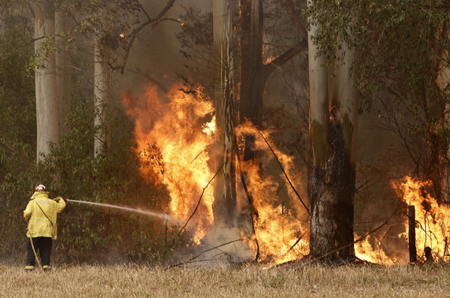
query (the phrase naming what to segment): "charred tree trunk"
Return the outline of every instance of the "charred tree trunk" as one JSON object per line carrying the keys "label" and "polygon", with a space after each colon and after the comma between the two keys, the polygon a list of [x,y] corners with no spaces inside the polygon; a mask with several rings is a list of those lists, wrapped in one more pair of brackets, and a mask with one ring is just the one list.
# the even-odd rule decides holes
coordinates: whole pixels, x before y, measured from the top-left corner
{"label": "charred tree trunk", "polygon": [[[240,98],[240,114],[243,121],[246,119],[250,120],[255,126],[260,127],[262,122],[261,119],[261,110],[263,106],[263,94],[265,83],[262,79],[263,58],[262,55],[262,33],[263,21],[262,0],[240,0],[241,29],[242,31],[241,42],[241,75]],[[246,151],[252,149],[246,147]],[[250,141],[249,145],[253,144]]]}
{"label": "charred tree trunk", "polygon": [[[446,97],[445,90],[449,90],[450,86],[450,65],[448,64],[449,58],[449,52],[447,49],[443,49],[441,54],[438,60],[440,70],[437,77],[436,82],[441,92],[441,97],[444,98]],[[446,156],[443,157],[444,162],[442,174],[440,178],[441,192],[439,203],[443,203],[450,204],[450,145],[447,148]],[[445,103],[444,110],[445,108],[444,118],[443,120],[444,124],[444,128],[449,128],[450,124],[450,104]],[[442,38],[450,38],[450,25],[446,21],[442,26],[442,34],[446,36]]]}
{"label": "charred tree trunk", "polygon": [[57,75],[57,90],[58,96],[59,120],[60,136],[62,136],[70,131],[70,127],[65,124],[67,117],[71,111],[71,97],[72,75],[72,69],[71,46],[67,41],[70,35],[70,26],[69,19],[63,12],[59,11],[55,13],[56,33],[59,42],[58,43],[59,52],[56,53]]}
{"label": "charred tree trunk", "polygon": [[354,86],[355,75],[351,76],[350,68],[354,59],[354,51],[344,46],[337,54],[338,58],[345,52],[345,60],[336,62],[331,101],[329,103],[328,81],[330,77],[326,68],[324,67],[325,57],[317,56],[318,50],[311,39],[317,29],[317,25],[312,25],[309,33],[310,93],[311,117],[311,132],[314,160],[312,180],[311,201],[310,254],[314,259],[335,250],[340,250],[329,257],[329,259],[353,260],[354,256],[354,246],[340,249],[354,241],[353,231],[354,211],[355,173],[358,112],[358,93]]}
{"label": "charred tree trunk", "polygon": [[[50,151],[49,143],[59,144],[59,129],[57,87],[56,74],[55,50],[42,56],[43,60],[41,65],[35,69],[36,107],[37,129],[37,162],[39,163],[42,158],[41,154],[48,154]],[[35,37],[38,38],[42,37],[46,34],[53,36],[55,33],[55,20],[53,10],[53,1],[41,1],[36,3],[35,8]],[[35,50],[39,55],[43,55],[43,43],[47,41],[46,39],[39,39],[35,41]]]}
{"label": "charred tree trunk", "polygon": [[215,221],[221,226],[230,227],[234,225],[234,219],[237,211],[236,198],[236,143],[234,135],[234,130],[237,120],[236,99],[236,95],[234,79],[234,58],[232,45],[233,41],[232,12],[233,14],[233,0],[218,0],[214,2],[213,12],[214,18],[214,40],[216,71],[215,107],[216,111],[216,129],[215,156],[216,172],[222,165],[224,165],[215,179],[215,185],[214,192],[215,196],[214,207],[214,213]]}

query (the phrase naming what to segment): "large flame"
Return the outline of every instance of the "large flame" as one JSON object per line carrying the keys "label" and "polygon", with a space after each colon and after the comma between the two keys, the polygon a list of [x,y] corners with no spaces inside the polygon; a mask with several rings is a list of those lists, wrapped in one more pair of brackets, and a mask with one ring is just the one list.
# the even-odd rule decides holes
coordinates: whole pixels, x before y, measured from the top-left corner
{"label": "large flame", "polygon": [[[450,210],[448,206],[440,204],[424,190],[431,185],[431,182],[414,179],[406,175],[400,182],[391,182],[391,186],[395,189],[398,195],[407,206],[415,206],[415,222],[416,244],[417,256],[420,263],[426,261],[425,252],[425,248],[430,247],[434,261],[449,261],[448,246],[450,231]],[[392,247],[383,246],[379,238],[371,238],[371,235],[355,245],[356,256],[363,260],[386,265],[391,265],[396,263],[400,260],[394,257],[389,257],[388,252]],[[400,233],[397,237],[408,241],[408,228],[409,230],[408,218],[405,216],[401,222],[404,232]],[[407,245],[402,250],[408,251]],[[404,214],[408,211],[404,208]]]}
{"label": "large flame", "polygon": [[[199,243],[214,223],[213,208],[214,196],[212,187],[206,187],[214,176],[210,169],[209,147],[214,143],[215,122],[212,102],[206,99],[200,87],[194,92],[183,92],[180,86],[174,86],[166,96],[159,95],[155,88],[149,87],[144,95],[136,97],[129,93],[124,96],[123,102],[128,114],[135,118],[135,132],[138,152],[142,162],[142,174],[164,185],[170,193],[169,211],[172,216],[184,221],[188,219],[199,204],[198,209],[190,223],[189,229],[194,232],[194,242]],[[250,233],[241,233],[248,247],[255,251],[259,250],[259,261],[267,263],[280,263],[298,259],[309,253],[309,230],[308,215],[289,182],[294,184],[298,191],[302,183],[300,171],[294,166],[293,158],[274,147],[270,139],[270,131],[260,132],[248,122],[236,128],[235,132],[238,140],[243,140],[244,136],[253,135],[255,139],[255,150],[262,153],[255,160],[244,162],[240,153],[239,169],[244,172],[242,176],[247,187],[247,194],[239,185],[238,194],[241,205],[245,202],[252,211],[253,226]],[[446,206],[439,206],[435,199],[422,190],[429,184],[406,177],[403,182],[392,184],[407,205],[414,205],[416,209],[416,235],[418,256],[423,259],[425,247],[430,247],[435,260],[449,261],[447,245],[450,232],[450,209]],[[399,261],[395,257],[391,257],[381,239],[372,235],[355,245],[356,255],[361,259],[382,264],[393,264]],[[281,170],[281,164],[290,180],[286,178]],[[407,232],[407,218],[402,223]],[[407,238],[406,231],[397,238]],[[285,195],[278,195],[283,187]],[[242,141],[238,145],[242,150]]]}
{"label": "large flame", "polygon": [[[171,216],[186,221],[195,209],[203,190],[213,176],[209,168],[208,163],[210,158],[207,149],[213,142],[212,132],[215,126],[212,117],[213,109],[211,101],[206,100],[200,87],[193,92],[183,92],[181,86],[174,86],[165,97],[160,96],[155,87],[149,87],[144,95],[136,98],[130,93],[125,94],[122,101],[129,115],[135,118],[135,132],[137,143],[136,150],[141,158],[142,174],[164,183],[170,194],[169,208]],[[212,187],[208,187],[204,192],[198,210],[190,224],[196,224],[191,229],[195,230],[194,240],[197,244],[204,236],[208,227],[212,225],[214,220],[212,206],[214,200]]]}
{"label": "large flame", "polygon": [[409,205],[415,206],[416,232],[416,241],[417,255],[424,260],[424,251],[426,247],[430,247],[432,252],[433,258],[436,260],[449,261],[448,250],[448,244],[450,232],[450,210],[448,206],[444,205],[439,205],[436,200],[423,190],[430,186],[431,182],[424,182],[407,176],[401,183],[393,183],[405,203]]}
{"label": "large flame", "polygon": [[[278,164],[274,164],[274,155],[256,128],[247,122],[236,129],[237,136],[248,135],[255,135],[255,150],[262,152],[261,156],[264,156],[264,160],[254,160],[246,162],[241,161],[241,170],[245,170],[245,177],[249,195],[252,201],[253,217],[254,234],[249,237],[243,236],[247,245],[256,252],[259,245],[260,262],[281,263],[298,259],[309,253],[309,241],[308,224],[299,220],[305,215],[305,211],[299,201],[282,172]],[[291,180],[298,186],[301,176],[294,169],[293,158],[281,152],[271,145],[272,149]],[[281,187],[287,187],[291,205],[287,209],[277,195]],[[277,180],[271,173],[281,173]],[[281,185],[278,181],[283,181],[285,186]],[[270,170],[263,169],[270,166]]]}

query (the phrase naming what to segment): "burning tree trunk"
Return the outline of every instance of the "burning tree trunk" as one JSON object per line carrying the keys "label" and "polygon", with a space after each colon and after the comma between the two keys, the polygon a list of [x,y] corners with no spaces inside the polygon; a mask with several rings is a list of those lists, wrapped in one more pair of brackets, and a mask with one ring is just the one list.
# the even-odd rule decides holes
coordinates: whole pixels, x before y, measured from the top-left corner
{"label": "burning tree trunk", "polygon": [[[447,49],[443,49],[441,54],[439,58],[439,70],[436,82],[442,94],[442,98],[445,98],[448,91],[450,87],[450,73],[449,60],[450,62],[449,52]],[[440,198],[441,198],[440,203],[445,202],[446,204],[450,204],[450,145],[447,149],[446,156],[445,155],[446,162],[444,165],[441,180],[441,185],[442,192]],[[444,127],[448,129],[450,125],[450,106],[447,102],[445,105],[445,112]],[[445,22],[442,26],[442,32],[446,39],[450,39],[450,31],[448,22]]]}
{"label": "burning tree trunk", "polygon": [[64,123],[71,110],[71,91],[72,69],[71,46],[67,41],[70,35],[70,25],[68,17],[61,11],[55,12],[56,34],[59,39],[58,46],[59,50],[56,54],[57,76],[57,89],[58,99],[60,136],[62,136],[70,131],[70,128]]}
{"label": "burning tree trunk", "polygon": [[[275,69],[279,68],[306,47],[303,45],[298,45],[293,47],[269,63],[264,64],[263,59],[263,0],[240,0],[241,36],[240,40],[241,62],[241,81],[239,97],[240,101],[240,117],[242,123],[248,120],[257,128],[261,128],[263,123],[262,118],[261,111],[263,107],[263,96],[266,83],[269,77]],[[256,163],[260,158],[260,153],[255,151],[255,139],[257,135],[246,134],[243,158],[243,162],[249,162]],[[247,192],[247,186],[244,185],[249,203],[252,216],[252,227],[258,215],[253,201],[254,199],[251,193]],[[246,178],[246,172],[241,175],[244,184],[250,182]],[[256,260],[260,252],[258,248]],[[258,242],[255,246],[259,247]]]}
{"label": "burning tree trunk", "polygon": [[261,127],[260,111],[263,105],[263,94],[265,83],[262,79],[263,58],[262,55],[262,34],[263,20],[262,1],[258,0],[240,0],[240,4],[241,26],[242,34],[240,42],[241,46],[241,76],[240,99],[240,111],[242,120],[247,119],[258,127]]}
{"label": "burning tree trunk", "polygon": [[[53,36],[55,32],[55,20],[53,12],[53,1],[41,1],[36,3],[35,8],[35,36],[37,39],[35,42],[35,52],[43,59],[41,65],[36,68],[35,73],[37,133],[37,162],[41,161],[41,154],[48,154],[50,151],[49,143],[52,142],[58,145],[59,141],[58,101],[57,92],[55,52],[49,43],[45,44],[48,40],[42,37],[46,34]],[[50,50],[47,53],[46,44]]]}
{"label": "burning tree trunk", "polygon": [[107,47],[101,43],[101,39],[97,40],[95,45],[94,90],[94,104],[96,112],[94,123],[97,132],[94,141],[94,157],[106,153],[109,147],[110,138],[107,117],[111,101],[111,68],[109,64],[109,58]]}
{"label": "burning tree trunk", "polygon": [[[311,37],[317,30],[317,25],[311,25],[309,36],[309,48],[310,78],[311,132],[314,161],[312,181],[311,206],[310,255],[314,258],[346,246],[354,241],[353,231],[354,209],[355,174],[356,151],[358,112],[358,93],[354,86],[355,75],[351,76],[350,70],[354,56],[354,51],[343,44],[343,49],[337,53],[339,58],[345,52],[345,60],[336,62],[331,100],[329,104],[328,80],[329,76],[327,69],[323,66],[326,58],[321,55],[317,56],[318,50]],[[349,260],[354,257],[354,247],[350,245],[330,256],[330,259],[340,258]]]}
{"label": "burning tree trunk", "polygon": [[213,12],[214,16],[214,38],[216,78],[215,104],[216,116],[216,135],[215,148],[216,173],[222,165],[224,165],[215,179],[215,187],[214,192],[215,196],[214,209],[214,213],[215,221],[221,225],[232,226],[236,212],[236,144],[234,134],[237,119],[236,110],[236,95],[234,79],[234,58],[232,52],[232,24],[233,0],[218,0],[214,2]]}

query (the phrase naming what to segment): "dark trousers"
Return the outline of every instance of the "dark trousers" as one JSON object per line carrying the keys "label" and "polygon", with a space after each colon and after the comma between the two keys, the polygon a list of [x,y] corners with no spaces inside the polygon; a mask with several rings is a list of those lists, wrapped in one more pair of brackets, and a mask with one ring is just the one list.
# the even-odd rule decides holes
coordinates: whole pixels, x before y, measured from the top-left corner
{"label": "dark trousers", "polygon": [[[52,238],[46,237],[35,237],[37,238],[32,238],[34,249],[36,252],[36,254],[40,253],[41,263],[42,261],[42,266],[50,266],[50,259],[52,244]],[[27,266],[35,266],[35,256],[31,243],[30,238],[27,238]]]}

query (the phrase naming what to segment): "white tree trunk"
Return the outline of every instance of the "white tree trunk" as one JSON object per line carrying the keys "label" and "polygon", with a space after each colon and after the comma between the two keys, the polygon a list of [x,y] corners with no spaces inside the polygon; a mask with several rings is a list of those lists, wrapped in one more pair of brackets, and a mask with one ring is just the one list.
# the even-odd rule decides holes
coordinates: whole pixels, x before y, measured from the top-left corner
{"label": "white tree trunk", "polygon": [[234,129],[237,121],[236,96],[236,92],[234,84],[234,64],[231,46],[233,29],[232,24],[233,0],[217,0],[213,2],[213,24],[216,77],[215,104],[216,112],[216,154],[215,158],[216,166],[216,173],[222,165],[221,170],[215,179],[215,186],[214,190],[215,198],[214,208],[215,214],[215,221],[221,225],[226,223],[229,227],[234,224],[233,219],[236,213],[236,144],[234,134]]}
{"label": "white tree trunk", "polygon": [[345,150],[350,159],[351,165],[356,166],[357,146],[357,139],[359,108],[359,93],[355,86],[356,82],[356,73],[351,73],[352,62],[356,60],[354,49],[349,49],[345,43],[343,43],[341,51],[337,51],[337,57],[341,56],[345,53],[344,61],[337,61],[336,64],[332,96],[332,105],[337,104],[339,108],[337,110],[337,118],[342,122],[343,128],[343,136],[345,143]]}
{"label": "white tree trunk", "polygon": [[56,53],[57,75],[57,90],[58,94],[59,116],[60,136],[62,136],[70,131],[70,127],[65,124],[67,117],[71,111],[71,96],[72,74],[72,67],[71,46],[67,41],[70,35],[70,25],[69,18],[65,16],[63,12],[55,12],[55,30],[58,37],[58,44],[59,52]]}
{"label": "white tree trunk", "polygon": [[316,167],[324,168],[327,162],[328,150],[328,146],[326,141],[328,137],[328,122],[329,100],[328,79],[329,75],[326,67],[323,66],[327,63],[325,55],[318,56],[318,50],[312,39],[318,27],[317,25],[311,25],[310,31],[308,33],[308,39],[309,71],[310,93],[310,132],[312,140],[314,162]]}
{"label": "white tree trunk", "polygon": [[110,57],[99,47],[97,42],[95,47],[94,90],[96,115],[94,123],[95,127],[100,129],[95,136],[94,145],[94,156],[97,156],[101,154],[106,154],[109,147],[110,138],[109,133],[109,127],[107,119],[111,101],[111,69],[108,63]]}
{"label": "white tree trunk", "polygon": [[[56,75],[55,52],[51,51],[48,55],[40,67],[37,67],[35,71],[36,105],[37,131],[37,162],[42,160],[41,154],[48,154],[50,150],[49,145],[50,141],[59,145],[59,136],[58,105]],[[45,34],[54,35],[55,31],[54,15],[52,12],[52,1],[43,1],[41,2],[36,2],[35,9],[35,37],[40,38]],[[42,44],[46,39],[40,39],[35,42],[35,52],[41,51]]]}
{"label": "white tree trunk", "polygon": [[[349,49],[344,43],[342,51],[337,51],[336,56],[340,57],[345,52],[344,61],[336,61],[331,98],[331,103],[329,98],[328,70],[322,66],[326,61],[324,56],[317,56],[318,50],[312,39],[318,27],[312,24],[308,37],[309,43],[310,104],[311,109],[310,120],[310,130],[312,141],[314,161],[311,188],[310,253],[312,258],[319,257],[335,250],[335,253],[329,255],[328,259],[341,259],[350,261],[354,259],[354,247],[348,244],[353,242],[354,199],[356,168],[356,148],[359,104],[357,91],[354,86],[356,75],[349,72],[355,58],[354,51]],[[310,1],[308,5],[314,5]]]}

